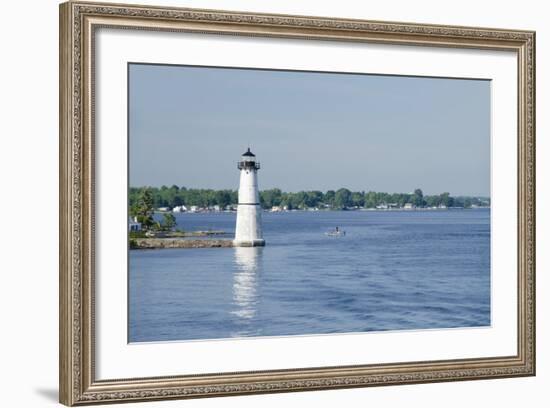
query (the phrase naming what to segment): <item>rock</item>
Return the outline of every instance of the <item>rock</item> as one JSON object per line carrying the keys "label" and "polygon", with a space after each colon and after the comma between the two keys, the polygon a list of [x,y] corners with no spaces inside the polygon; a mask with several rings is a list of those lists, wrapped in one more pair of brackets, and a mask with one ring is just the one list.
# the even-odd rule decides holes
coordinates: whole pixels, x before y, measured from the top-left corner
{"label": "rock", "polygon": [[233,247],[233,240],[223,239],[182,239],[160,238],[140,238],[134,239],[135,243],[135,247],[131,249],[152,249],[175,248],[224,248]]}

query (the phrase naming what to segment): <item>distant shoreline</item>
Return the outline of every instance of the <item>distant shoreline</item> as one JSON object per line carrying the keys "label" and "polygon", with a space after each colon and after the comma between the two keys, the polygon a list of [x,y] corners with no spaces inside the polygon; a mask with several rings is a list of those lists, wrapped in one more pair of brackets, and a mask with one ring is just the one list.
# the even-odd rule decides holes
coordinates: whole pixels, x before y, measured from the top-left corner
{"label": "distant shoreline", "polygon": [[[278,210],[262,209],[262,212],[269,213],[309,212],[345,212],[349,211],[372,212],[387,212],[389,211],[394,212],[437,211],[473,210],[485,209],[490,210],[490,206],[478,207],[475,206],[466,208],[462,207],[438,208],[425,207],[411,208],[389,208],[385,209],[381,208],[356,208],[334,209],[330,209],[326,208],[320,209],[313,208],[305,209]],[[163,214],[172,212],[176,213],[189,214],[220,213],[236,213],[238,210],[219,210],[202,208],[194,211],[176,211],[160,209],[155,209],[154,214]]]}
{"label": "distant shoreline", "polygon": [[[344,188],[322,192],[317,190],[293,192],[285,192],[277,188],[259,191],[259,203],[262,209],[275,212],[279,211],[302,210],[316,211],[327,210],[385,210],[402,209],[406,210],[419,209],[441,209],[491,207],[491,197],[479,196],[453,196],[448,192],[444,192],[434,195],[424,195],[420,187],[409,193],[392,193],[369,191],[354,191]],[[193,189],[174,185],[170,187],[129,187],[128,204],[130,208],[139,208],[143,203],[146,196],[148,207],[160,211],[185,212],[216,211],[235,211],[238,206],[238,192],[234,190]]]}

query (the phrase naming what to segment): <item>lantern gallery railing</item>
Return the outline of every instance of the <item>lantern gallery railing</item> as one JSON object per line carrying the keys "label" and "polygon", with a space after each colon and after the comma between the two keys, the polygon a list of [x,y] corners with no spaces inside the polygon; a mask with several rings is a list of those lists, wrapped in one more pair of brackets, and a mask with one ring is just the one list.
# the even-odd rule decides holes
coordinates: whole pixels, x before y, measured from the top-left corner
{"label": "lantern gallery railing", "polygon": [[253,169],[252,168],[257,170],[260,169],[260,162],[252,161],[241,161],[237,162],[237,167],[239,170],[248,168],[251,169]]}

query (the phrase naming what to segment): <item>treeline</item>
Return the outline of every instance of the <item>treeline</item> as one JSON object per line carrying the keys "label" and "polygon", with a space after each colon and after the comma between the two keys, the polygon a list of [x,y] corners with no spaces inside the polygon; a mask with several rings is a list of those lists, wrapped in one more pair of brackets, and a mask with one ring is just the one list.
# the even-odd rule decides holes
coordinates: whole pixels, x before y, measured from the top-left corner
{"label": "treeline", "polygon": [[[277,188],[260,191],[260,201],[263,208],[268,209],[274,207],[286,207],[290,209],[324,208],[329,209],[363,208],[374,208],[385,205],[400,207],[410,204],[416,207],[437,207],[441,206],[469,208],[473,206],[485,207],[490,205],[489,198],[476,197],[452,196],[447,192],[437,195],[424,195],[421,189],[417,189],[412,193],[388,193],[369,191],[354,192],[344,188],[324,192],[316,191],[284,192]],[[188,189],[174,185],[170,187],[131,187],[129,193],[129,203],[131,207],[136,204],[145,190],[151,197],[155,208],[167,207],[172,208],[183,205],[204,208],[218,206],[222,209],[239,203],[237,190]]]}

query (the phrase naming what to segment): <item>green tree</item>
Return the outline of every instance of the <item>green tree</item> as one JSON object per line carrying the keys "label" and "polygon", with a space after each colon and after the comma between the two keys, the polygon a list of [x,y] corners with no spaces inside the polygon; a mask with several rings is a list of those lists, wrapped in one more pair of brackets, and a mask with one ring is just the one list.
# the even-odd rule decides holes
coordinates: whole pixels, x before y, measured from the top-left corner
{"label": "green tree", "polygon": [[328,206],[333,207],[335,202],[335,191],[333,190],[328,190],[325,194],[323,199],[325,204],[330,205]]}
{"label": "green tree", "polygon": [[263,208],[272,208],[273,206],[277,206],[281,205],[282,197],[282,192],[278,187],[273,189],[265,190],[260,193],[260,197]]}
{"label": "green tree", "polygon": [[430,207],[436,207],[439,205],[440,197],[438,196],[425,196],[425,201],[427,206]]}
{"label": "green tree", "polygon": [[423,193],[421,189],[418,188],[414,190],[414,191],[412,199],[412,204],[413,204],[417,207],[422,207],[425,205]]}
{"label": "green tree", "polygon": [[162,225],[161,223],[162,229],[169,230],[173,229],[177,224],[177,222],[175,216],[171,213],[164,213],[163,216]]}
{"label": "green tree", "polygon": [[306,206],[310,208],[317,207],[319,206],[323,199],[323,193],[320,191],[310,191],[306,192],[305,202]]}
{"label": "green tree", "polygon": [[135,204],[130,208],[130,215],[136,218],[138,222],[142,223],[142,228],[147,229],[151,228],[154,224],[153,214],[154,212],[154,199],[153,194],[151,188],[145,187],[140,190],[137,196]]}
{"label": "green tree", "polygon": [[364,206],[368,208],[372,208],[377,207],[375,206],[379,204],[377,201],[377,193],[372,191],[369,191],[365,196],[364,202]]}
{"label": "green tree", "polygon": [[364,192],[353,192],[350,199],[351,201],[351,205],[355,207],[362,207],[364,204]]}
{"label": "green tree", "polygon": [[342,209],[348,207],[350,207],[352,203],[351,198],[351,191],[345,188],[340,188],[342,189],[337,190],[335,194],[335,198],[334,203],[335,207]]}
{"label": "green tree", "polygon": [[219,190],[221,191],[216,191],[214,194],[214,201],[215,201],[214,205],[219,205],[222,209],[224,208],[231,203],[231,199],[230,192],[227,190]]}
{"label": "green tree", "polygon": [[445,192],[440,195],[440,203],[438,204],[441,204],[447,207],[451,207],[453,205],[452,200],[449,193],[447,192]]}
{"label": "green tree", "polygon": [[289,198],[293,208],[305,209],[307,207],[306,203],[307,195],[305,192],[301,191],[296,193],[291,193]]}
{"label": "green tree", "polygon": [[408,195],[401,194],[397,193],[392,193],[394,194],[389,195],[388,200],[389,203],[396,204],[401,207],[408,201]]}

